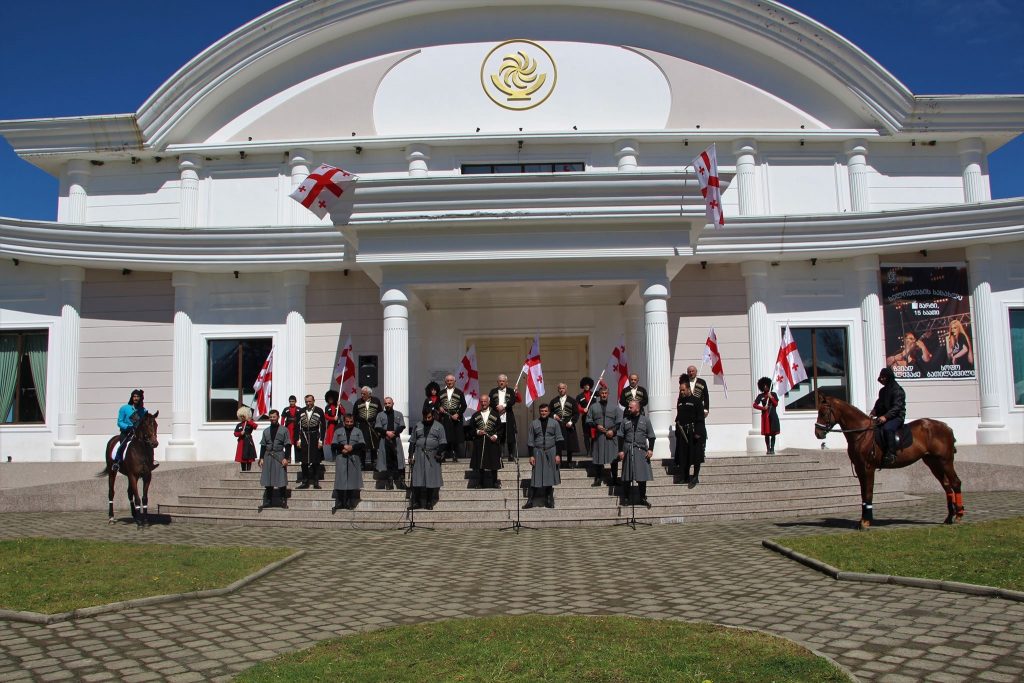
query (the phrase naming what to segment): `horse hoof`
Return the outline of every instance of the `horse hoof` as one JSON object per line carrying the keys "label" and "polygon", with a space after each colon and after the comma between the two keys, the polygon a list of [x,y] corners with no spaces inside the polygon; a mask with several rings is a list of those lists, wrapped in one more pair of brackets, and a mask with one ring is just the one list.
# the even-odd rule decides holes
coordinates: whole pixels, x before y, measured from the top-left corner
{"label": "horse hoof", "polygon": [[867,520],[861,520],[858,529],[862,531],[866,531],[870,530],[871,526],[871,522]]}
{"label": "horse hoof", "polygon": [[115,521],[114,517],[110,517],[108,520],[108,524],[114,524],[115,522]]}

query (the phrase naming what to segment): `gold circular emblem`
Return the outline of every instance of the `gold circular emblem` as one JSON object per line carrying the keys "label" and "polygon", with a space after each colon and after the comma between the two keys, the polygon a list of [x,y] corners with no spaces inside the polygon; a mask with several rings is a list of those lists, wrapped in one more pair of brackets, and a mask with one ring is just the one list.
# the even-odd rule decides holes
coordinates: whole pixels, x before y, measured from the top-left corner
{"label": "gold circular emblem", "polygon": [[481,66],[481,84],[486,95],[497,105],[510,110],[527,110],[542,104],[552,93],[557,80],[557,70],[553,57],[540,45],[530,40],[516,39],[503,42],[494,47],[485,58]]}

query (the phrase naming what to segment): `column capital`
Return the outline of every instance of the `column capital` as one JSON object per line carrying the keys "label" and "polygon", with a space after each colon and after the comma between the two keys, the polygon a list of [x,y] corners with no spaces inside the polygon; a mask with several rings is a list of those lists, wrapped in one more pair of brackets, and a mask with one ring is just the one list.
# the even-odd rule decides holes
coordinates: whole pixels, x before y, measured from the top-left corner
{"label": "column capital", "polygon": [[742,138],[734,141],[732,147],[733,153],[737,155],[756,155],[758,151],[758,145],[756,140],[752,138]]}
{"label": "column capital", "polygon": [[767,277],[769,265],[766,261],[746,261],[741,264],[741,273],[746,278]]}
{"label": "column capital", "polygon": [[178,157],[178,169],[182,172],[189,170],[197,171],[202,168],[205,160],[202,155],[194,154],[183,154]]}
{"label": "column capital", "polygon": [[410,176],[417,177],[425,177],[429,174],[430,146],[423,144],[417,143],[406,146],[406,159],[408,163],[408,172]]}
{"label": "column capital", "polygon": [[69,177],[74,176],[89,176],[92,171],[92,165],[90,160],[82,159],[72,159],[67,162],[66,167],[66,172]]}
{"label": "column capital", "polygon": [[613,142],[614,150],[614,155],[618,163],[618,171],[634,171],[638,167],[639,147],[638,141],[634,139],[620,139]]}
{"label": "column capital", "polygon": [[295,148],[288,151],[289,156],[288,160],[289,166],[293,168],[299,165],[305,165],[307,166],[311,164],[313,155],[310,150],[302,148]]}
{"label": "column capital", "polygon": [[976,137],[962,140],[957,143],[957,151],[964,163],[971,161],[979,161],[985,150],[985,145],[984,140]]}
{"label": "column capital", "polygon": [[849,157],[860,155],[866,155],[868,150],[867,147],[867,140],[860,138],[844,141],[843,148],[844,153]]}
{"label": "column capital", "polygon": [[644,300],[648,301],[652,299],[667,299],[670,294],[669,283],[667,278],[648,278],[640,282],[640,292]]}
{"label": "column capital", "polygon": [[401,305],[408,306],[409,298],[404,289],[393,287],[389,287],[381,286],[381,305]]}
{"label": "column capital", "polygon": [[880,267],[879,262],[879,257],[875,254],[865,254],[854,257],[853,262],[855,270],[860,271],[878,271]]}

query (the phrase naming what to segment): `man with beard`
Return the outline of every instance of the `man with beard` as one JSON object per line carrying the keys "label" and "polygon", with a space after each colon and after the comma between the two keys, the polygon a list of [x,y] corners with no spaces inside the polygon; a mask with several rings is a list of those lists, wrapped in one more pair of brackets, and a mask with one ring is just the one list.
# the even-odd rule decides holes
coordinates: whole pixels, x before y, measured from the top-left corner
{"label": "man with beard", "polygon": [[567,387],[566,383],[559,383],[558,388],[558,394],[550,403],[549,407],[551,415],[559,426],[564,444],[563,452],[566,465],[572,468],[572,456],[578,449],[578,440],[575,425],[577,420],[578,410],[576,400],[567,395]]}
{"label": "man with beard", "polygon": [[441,464],[446,435],[444,428],[434,418],[434,411],[425,407],[422,413],[422,421],[415,425],[410,436],[409,461],[412,469],[410,483],[411,488],[408,509],[433,509],[439,498],[439,490],[443,485],[443,481]]}
{"label": "man with beard", "polygon": [[[281,411],[281,419],[282,425],[288,430],[288,442],[286,448],[286,455],[291,461],[293,447],[297,440],[296,425],[300,410],[297,405],[297,400],[296,396],[292,395],[288,398],[289,406]],[[302,482],[301,473],[298,475],[298,481]],[[298,459],[296,453],[296,460]]]}
{"label": "man with beard", "polygon": [[470,487],[477,488],[500,488],[500,482],[498,478],[498,469],[502,467],[501,460],[502,450],[499,438],[500,432],[500,421],[497,411],[490,408],[490,396],[480,396],[480,410],[473,414],[471,422],[475,435],[472,447],[471,462],[471,469],[478,473],[477,483]]}
{"label": "man with beard", "polygon": [[[676,442],[674,455],[675,477],[692,488],[699,483],[699,473],[701,465],[704,461],[704,446],[706,439],[706,431],[703,412],[703,403],[692,394],[688,376],[683,374],[679,386],[679,393],[677,401],[676,427]],[[693,470],[692,479],[690,474],[691,466]]]}
{"label": "man with beard", "polygon": [[507,376],[501,373],[497,379],[498,386],[489,391],[490,406],[498,414],[500,425],[499,441],[504,445],[507,452],[509,462],[513,462],[516,455],[516,447],[517,427],[513,407],[521,400],[517,391],[507,386]]}
{"label": "man with beard", "polygon": [[360,389],[360,397],[353,405],[353,411],[356,425],[362,433],[364,442],[367,447],[365,451],[363,465],[363,469],[373,469],[370,461],[371,455],[377,453],[377,437],[375,429],[377,414],[384,409],[379,399],[372,395],[371,387],[365,386]]}
{"label": "man with beard", "polygon": [[710,405],[708,387],[705,380],[697,376],[698,371],[696,366],[688,366],[686,374],[680,376],[680,384],[685,376],[689,381],[692,395],[702,402],[704,418],[708,418]]}
{"label": "man with beard", "polygon": [[345,413],[342,426],[336,430],[332,446],[336,462],[333,494],[336,500],[332,510],[332,514],[337,510],[343,508],[354,510],[358,502],[358,491],[362,489],[363,481],[361,462],[362,454],[367,448],[361,431],[355,426],[353,416]]}
{"label": "man with beard", "polygon": [[457,462],[463,446],[463,415],[468,406],[463,391],[455,387],[456,377],[449,373],[445,378],[445,388],[441,389],[438,402],[438,420],[444,429],[446,436],[446,454],[451,457],[453,462]]}
{"label": "man with beard", "polygon": [[[554,508],[553,488],[560,483],[560,473],[558,467],[560,463],[560,454],[564,445],[563,431],[560,425],[550,417],[550,409],[548,405],[540,404],[538,411],[539,417],[530,424],[527,444],[532,470],[530,491],[523,509],[534,508],[533,496],[541,492],[545,499],[545,507]],[[561,388],[566,387],[562,383]]]}
{"label": "man with beard", "polygon": [[630,374],[628,385],[624,387],[619,398],[619,404],[624,410],[628,405],[629,401],[636,400],[640,406],[641,414],[643,414],[648,403],[648,394],[646,389],[639,385],[639,376],[636,374]]}
{"label": "man with beard", "polygon": [[647,482],[653,480],[653,472],[650,462],[653,456],[653,448],[655,441],[655,431],[648,418],[642,414],[639,401],[631,400],[627,407],[627,412],[619,427],[617,434],[619,445],[618,459],[623,462],[623,480],[626,486],[620,499],[620,505],[627,505],[632,499],[632,484],[635,480],[639,485],[640,503],[649,509],[652,507],[647,498],[646,493]]}
{"label": "man with beard", "polygon": [[[261,448],[258,463],[261,473],[261,484],[264,488],[264,498],[257,511],[261,511],[266,507],[278,506],[287,510],[287,467],[289,459],[286,453],[286,446],[289,440],[287,429],[279,424],[280,413],[275,409],[271,409],[268,414],[271,425],[264,430],[260,444]],[[274,495],[275,489],[278,495],[276,501]]]}
{"label": "man with beard", "polygon": [[602,486],[603,466],[607,464],[611,464],[611,485],[615,484],[618,478],[618,467],[616,435],[621,422],[621,414],[619,406],[609,401],[609,391],[607,386],[602,384],[598,391],[598,400],[592,402],[586,418],[586,425],[596,430],[596,434],[591,449],[595,480],[592,486]]}
{"label": "man with beard", "polygon": [[296,423],[296,458],[301,464],[302,483],[297,488],[306,489],[312,484],[314,488],[319,489],[318,470],[323,457],[323,442],[325,434],[326,424],[324,412],[319,407],[315,406],[315,399],[313,395],[309,394],[304,397],[305,408],[300,411]]}
{"label": "man with beard", "polygon": [[378,438],[378,449],[376,455],[376,470],[383,475],[386,489],[393,490],[396,486],[403,491],[406,487],[404,481],[405,461],[402,442],[400,435],[405,429],[406,425],[404,416],[401,412],[394,409],[394,400],[390,397],[385,397],[383,404],[384,410],[377,414],[375,428]]}

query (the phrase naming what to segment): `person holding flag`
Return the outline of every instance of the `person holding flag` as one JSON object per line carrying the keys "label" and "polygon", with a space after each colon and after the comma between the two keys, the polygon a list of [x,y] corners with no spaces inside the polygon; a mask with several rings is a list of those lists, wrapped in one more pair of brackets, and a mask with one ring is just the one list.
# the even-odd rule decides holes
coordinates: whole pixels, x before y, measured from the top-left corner
{"label": "person holding flag", "polygon": [[349,335],[343,347],[333,372],[334,382],[339,388],[339,403],[343,409],[345,401],[355,401],[358,393],[356,370],[351,335]]}
{"label": "person holding flag", "polygon": [[775,455],[774,449],[776,437],[780,432],[780,423],[777,411],[779,396],[772,390],[772,383],[769,377],[761,377],[756,384],[760,392],[753,402],[753,409],[761,411],[761,435],[765,438],[766,455]]}

